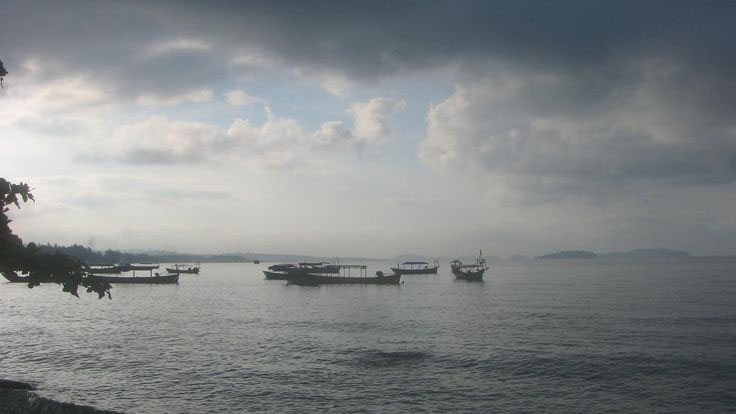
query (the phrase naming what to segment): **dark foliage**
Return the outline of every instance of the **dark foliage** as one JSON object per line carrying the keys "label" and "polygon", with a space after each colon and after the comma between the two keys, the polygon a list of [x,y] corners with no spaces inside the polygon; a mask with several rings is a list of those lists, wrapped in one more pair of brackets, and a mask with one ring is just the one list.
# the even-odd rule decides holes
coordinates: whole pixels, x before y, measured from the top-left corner
{"label": "dark foliage", "polygon": [[0,87],[2,87],[2,85],[3,77],[7,75],[8,73],[4,66],[3,65],[1,60],[0,62]]}
{"label": "dark foliage", "polygon": [[58,252],[52,254],[43,252],[33,242],[25,246],[21,239],[13,233],[9,226],[11,220],[6,216],[10,205],[14,205],[19,208],[21,202],[35,201],[28,185],[24,183],[13,184],[0,177],[0,273],[9,279],[17,279],[20,272],[26,279],[29,287],[34,287],[42,283],[55,283],[63,285],[63,291],[78,297],[78,290],[80,286],[90,292],[96,292],[101,299],[106,295],[110,297],[111,284],[90,280],[81,260]]}

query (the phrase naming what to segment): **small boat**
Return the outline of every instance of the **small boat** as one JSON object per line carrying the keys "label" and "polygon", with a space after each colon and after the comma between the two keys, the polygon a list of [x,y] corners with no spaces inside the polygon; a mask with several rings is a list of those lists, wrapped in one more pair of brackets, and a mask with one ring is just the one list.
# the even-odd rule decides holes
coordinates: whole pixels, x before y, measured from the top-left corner
{"label": "small boat", "polygon": [[410,261],[402,263],[401,265],[397,264],[397,267],[390,269],[396,274],[400,274],[404,275],[413,274],[436,274],[439,268],[439,264],[438,260],[434,260],[433,267],[429,267],[429,263],[422,261]]}
{"label": "small boat", "polygon": [[[391,274],[387,275],[380,271],[376,271],[376,276],[372,277],[367,276],[367,265],[341,265],[342,273],[338,276],[331,274],[301,273],[293,273],[288,275],[287,280],[289,284],[308,285],[337,284],[400,284],[400,274]],[[354,269],[358,271],[358,275],[354,276],[350,273]]]}
{"label": "small boat", "polygon": [[270,280],[287,280],[289,275],[294,274],[303,274],[307,273],[322,274],[332,274],[339,273],[341,266],[322,262],[310,263],[309,261],[296,264],[277,264],[268,267],[268,270],[264,270],[263,272],[266,278]]}
{"label": "small boat", "polygon": [[176,273],[195,274],[199,274],[200,270],[200,264],[198,263],[193,266],[185,264],[175,264],[174,267],[165,267],[166,271],[170,273]]}
{"label": "small boat", "polygon": [[256,264],[260,264],[260,260],[256,259],[252,261],[254,262],[252,263]]}
{"label": "small boat", "polygon": [[178,283],[179,275],[178,273],[163,274],[156,273],[151,276],[118,276],[94,275],[89,275],[88,278],[95,281],[102,281],[113,284],[174,284]]}
{"label": "small boat", "polygon": [[452,272],[456,277],[458,279],[472,281],[481,281],[485,271],[489,269],[484,258],[483,259],[482,255],[477,258],[475,263],[466,265],[457,259],[450,262]]}

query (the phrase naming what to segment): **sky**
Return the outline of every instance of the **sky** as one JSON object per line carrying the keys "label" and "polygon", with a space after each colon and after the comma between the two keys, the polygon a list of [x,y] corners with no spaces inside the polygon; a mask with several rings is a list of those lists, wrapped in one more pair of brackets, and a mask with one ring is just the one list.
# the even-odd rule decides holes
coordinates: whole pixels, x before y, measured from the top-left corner
{"label": "sky", "polygon": [[5,0],[0,15],[0,58],[8,72],[0,97],[0,177],[31,184],[37,201],[10,212],[14,231],[26,241],[87,245],[95,249],[149,249],[199,253],[253,252],[337,256],[390,257],[408,252],[433,256],[471,255],[478,251],[503,257],[579,249],[601,252],[666,247],[701,255],[736,254],[736,22],[736,1],[290,1],[268,2],[228,1],[68,1],[63,3]]}

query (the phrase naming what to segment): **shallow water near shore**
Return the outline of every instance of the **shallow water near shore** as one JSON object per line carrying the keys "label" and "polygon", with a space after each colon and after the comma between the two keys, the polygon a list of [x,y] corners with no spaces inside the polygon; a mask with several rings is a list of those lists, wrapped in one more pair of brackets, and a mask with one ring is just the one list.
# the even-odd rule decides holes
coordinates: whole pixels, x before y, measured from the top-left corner
{"label": "shallow water near shore", "polygon": [[[687,258],[649,261],[549,260],[520,264],[492,264],[482,283],[455,281],[444,262],[437,275],[404,276],[400,286],[288,286],[282,281],[266,281],[261,273],[269,264],[203,264],[201,275],[181,275],[179,286],[118,285],[112,290],[113,300],[98,300],[91,294],[75,299],[53,284],[31,289],[19,284],[0,283],[0,370],[2,377],[35,383],[44,397],[131,413],[170,413],[309,412],[331,410],[342,412],[452,411],[567,412],[723,412],[736,410],[736,258]],[[390,263],[369,263],[369,271],[388,270]]]}

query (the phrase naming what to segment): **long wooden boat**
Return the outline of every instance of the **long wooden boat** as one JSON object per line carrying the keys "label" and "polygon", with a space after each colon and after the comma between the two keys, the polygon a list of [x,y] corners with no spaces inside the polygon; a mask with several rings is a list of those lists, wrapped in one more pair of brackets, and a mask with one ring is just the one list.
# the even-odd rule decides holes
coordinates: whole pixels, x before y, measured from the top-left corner
{"label": "long wooden boat", "polygon": [[183,264],[177,264],[172,267],[165,267],[166,271],[170,273],[176,273],[195,274],[199,274],[200,270],[200,264],[198,263],[194,266]]}
{"label": "long wooden boat", "polygon": [[[376,272],[376,276],[372,277],[367,276],[367,266],[363,265],[341,265],[342,271],[341,275],[327,274],[303,273],[293,273],[288,275],[287,280],[289,284],[311,285],[334,284],[400,284],[400,274],[393,274],[387,275],[380,271]],[[357,270],[358,276],[353,276],[351,270]]]}
{"label": "long wooden boat", "polygon": [[178,283],[179,275],[178,273],[160,275],[157,273],[152,276],[116,276],[94,275],[87,276],[92,280],[103,281],[113,284],[174,284]]}
{"label": "long wooden boat", "polygon": [[456,278],[458,279],[470,281],[481,281],[486,270],[489,269],[484,258],[479,257],[474,264],[465,265],[460,260],[453,260],[451,263],[451,269]]}
{"label": "long wooden boat", "polygon": [[308,262],[304,262],[296,264],[276,264],[268,267],[268,270],[263,271],[265,278],[271,280],[288,280],[290,275],[311,273],[316,274],[333,274],[340,273],[341,266],[324,262],[316,262],[312,263]]}
{"label": "long wooden boat", "polygon": [[375,276],[376,277],[357,277],[335,276],[307,274],[303,274],[301,275],[295,275],[287,279],[289,283],[296,284],[321,285],[324,284],[399,284],[401,275],[396,274]]}
{"label": "long wooden boat", "polygon": [[439,264],[437,260],[435,260],[433,267],[429,267],[429,263],[422,261],[411,261],[405,262],[401,264],[397,264],[397,267],[392,267],[391,270],[396,274],[408,275],[411,274],[436,274],[439,268]]}

